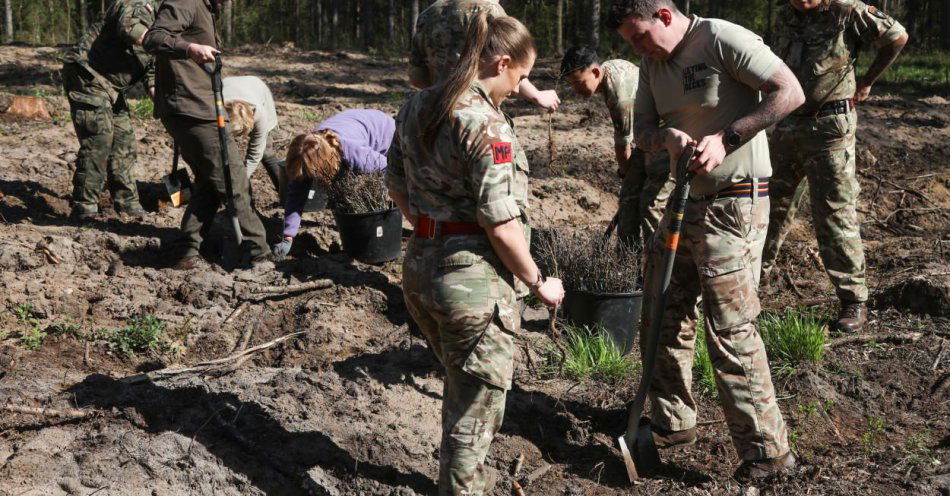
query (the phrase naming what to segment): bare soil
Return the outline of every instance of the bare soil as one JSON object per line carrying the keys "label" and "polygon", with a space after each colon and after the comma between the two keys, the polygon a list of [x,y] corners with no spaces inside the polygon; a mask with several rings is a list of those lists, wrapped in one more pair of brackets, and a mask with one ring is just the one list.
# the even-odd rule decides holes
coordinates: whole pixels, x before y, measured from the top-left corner
{"label": "bare soil", "polygon": [[[93,413],[78,420],[0,411],[0,495],[351,494],[384,495],[433,494],[437,475],[442,371],[411,325],[400,291],[400,261],[369,267],[343,255],[330,213],[309,214],[290,258],[271,270],[225,272],[217,263],[222,241],[207,243],[208,266],[184,274],[168,268],[182,211],[165,204],[161,177],[170,169],[172,149],[159,121],[138,119],[138,185],[148,215],[137,221],[115,215],[107,195],[102,198],[103,219],[81,228],[67,219],[77,145],[59,83],[55,48],[0,47],[0,91],[44,96],[53,120],[27,120],[0,114],[0,371],[0,405],[63,409],[80,408]],[[504,425],[489,454],[488,465],[501,474],[493,495],[511,494],[510,465],[523,453],[525,475],[547,463],[554,468],[525,488],[529,495],[679,494],[950,494],[950,166],[950,104],[943,95],[915,98],[881,94],[861,106],[857,165],[863,192],[860,204],[874,306],[867,332],[882,335],[919,330],[924,337],[911,343],[876,342],[829,348],[822,363],[776,378],[779,398],[801,463],[792,473],[750,490],[730,479],[738,463],[716,400],[700,396],[701,439],[695,446],[663,456],[668,465],[659,477],[629,485],[614,440],[621,433],[637,377],[613,385],[553,377],[539,370],[552,346],[545,310],[526,308],[515,388],[510,392]],[[609,119],[600,101],[576,99],[562,88],[563,107],[550,119],[522,102],[506,103],[531,161],[533,217],[536,225],[569,224],[603,229],[617,205]],[[274,91],[281,120],[277,148],[281,154],[293,135],[344,108],[373,107],[394,114],[410,91],[403,76],[405,61],[351,53],[305,52],[285,47],[251,47],[229,53],[227,73],[260,75]],[[834,313],[836,303],[817,254],[806,205],[784,250],[776,276],[762,284],[763,303],[770,309],[813,304]],[[121,379],[166,366],[192,364],[229,355],[249,331],[252,346],[298,330],[302,336],[264,351],[243,366],[215,374],[189,375],[129,384]],[[175,349],[127,357],[93,332],[121,327],[132,317],[146,313],[162,318]],[[253,178],[255,202],[273,238],[282,224],[276,194],[262,171]],[[333,288],[270,298],[248,298],[248,286],[293,283],[317,278],[333,279]],[[540,87],[553,87],[556,61],[543,60],[534,77]],[[22,338],[34,328],[49,332],[39,349],[29,350]],[[244,300],[251,305],[228,326],[223,322]]]}

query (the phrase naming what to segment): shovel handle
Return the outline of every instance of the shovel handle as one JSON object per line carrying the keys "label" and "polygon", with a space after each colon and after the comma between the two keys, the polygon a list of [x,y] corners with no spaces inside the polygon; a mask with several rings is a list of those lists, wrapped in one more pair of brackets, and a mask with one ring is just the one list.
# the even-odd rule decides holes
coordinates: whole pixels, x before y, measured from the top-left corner
{"label": "shovel handle", "polygon": [[[639,419],[643,410],[643,406],[655,373],[655,358],[662,318],[665,311],[667,294],[675,261],[675,255],[678,248],[684,215],[689,195],[690,181],[695,175],[688,169],[689,162],[693,159],[696,149],[694,145],[689,145],[677,161],[677,179],[675,188],[668,202],[668,207],[670,219],[663,252],[663,268],[662,277],[652,310],[650,325],[645,336],[641,335],[641,339],[645,339],[643,363],[643,372],[636,395],[629,411],[626,433],[620,440],[627,445],[622,446],[625,458],[631,453],[636,453],[636,439],[639,428]],[[631,482],[636,478],[636,473],[628,470]]]}

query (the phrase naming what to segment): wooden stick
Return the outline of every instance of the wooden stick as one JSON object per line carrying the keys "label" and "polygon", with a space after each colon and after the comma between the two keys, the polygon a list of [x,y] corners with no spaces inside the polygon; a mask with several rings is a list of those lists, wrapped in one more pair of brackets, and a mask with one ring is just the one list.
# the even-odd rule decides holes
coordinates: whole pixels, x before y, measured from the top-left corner
{"label": "wooden stick", "polygon": [[904,192],[913,194],[914,195],[935,207],[940,207],[938,205],[920,191],[910,188],[889,180],[880,177],[871,173],[859,171],[859,174],[872,178],[896,188]]}
{"label": "wooden stick", "polygon": [[512,468],[511,473],[512,477],[517,477],[519,474],[523,465],[525,458],[524,453],[520,453],[516,459]]}
{"label": "wooden stick", "polygon": [[840,337],[829,341],[824,345],[827,349],[849,344],[860,344],[872,342],[877,342],[881,343],[888,342],[896,343],[915,342],[921,338],[924,334],[917,332],[905,333],[889,335],[880,335],[862,334]]}
{"label": "wooden stick", "polygon": [[85,418],[93,413],[93,411],[70,408],[61,410],[57,409],[41,407],[34,407],[10,404],[0,405],[0,410],[9,411],[9,412],[26,414],[49,417],[73,419]]}
{"label": "wooden stick", "polygon": [[526,494],[520,483],[516,480],[512,480],[512,489],[515,496],[526,496]]}
{"label": "wooden stick", "polygon": [[225,320],[222,324],[222,327],[226,327],[232,324],[236,318],[242,314],[246,310],[250,303],[246,301],[240,304]]}
{"label": "wooden stick", "polygon": [[121,379],[122,383],[135,384],[148,381],[153,381],[159,378],[170,377],[182,374],[196,372],[200,373],[209,371],[230,363],[240,361],[242,358],[252,354],[272,347],[278,344],[305,333],[305,331],[300,331],[282,336],[270,341],[233,354],[226,357],[208,361],[197,364],[191,367],[177,368],[166,368],[143,374],[139,374]]}
{"label": "wooden stick", "polygon": [[543,461],[543,464],[528,475],[525,479],[525,485],[530,485],[538,479],[546,474],[553,467],[549,464]]}
{"label": "wooden stick", "polygon": [[284,294],[319,289],[323,289],[331,287],[335,285],[333,281],[329,279],[320,279],[304,283],[292,285],[278,286],[262,286],[248,289],[253,294]]}

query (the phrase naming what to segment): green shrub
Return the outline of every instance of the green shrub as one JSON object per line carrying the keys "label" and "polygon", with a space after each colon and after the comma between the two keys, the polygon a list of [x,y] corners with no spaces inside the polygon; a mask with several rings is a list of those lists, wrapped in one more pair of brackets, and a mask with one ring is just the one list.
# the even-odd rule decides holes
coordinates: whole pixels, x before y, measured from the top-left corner
{"label": "green shrub", "polygon": [[[564,371],[566,375],[577,380],[596,379],[611,383],[629,376],[636,367],[613,342],[604,330],[599,327],[592,329],[567,326],[566,331],[566,356],[564,362]],[[552,359],[559,362],[559,357],[555,358],[556,353],[552,353]]]}
{"label": "green shrub", "polygon": [[758,327],[770,359],[778,366],[777,374],[787,374],[793,372],[795,368],[803,364],[820,362],[823,356],[826,339],[826,324],[828,316],[820,311],[803,308],[791,308],[782,313],[765,313],[759,318]]}
{"label": "green shrub", "polygon": [[718,398],[718,391],[716,385],[715,372],[706,341],[705,322],[704,317],[701,313],[696,326],[696,333],[695,352],[693,366],[693,374],[697,389],[701,394],[711,398]]}
{"label": "green shrub", "polygon": [[36,324],[20,334],[20,343],[26,348],[30,350],[36,350],[41,347],[47,336],[46,332],[42,331]]}
{"label": "green shrub", "polygon": [[135,118],[144,120],[153,118],[154,106],[153,101],[147,97],[132,102],[131,109],[132,114]]}
{"label": "green shrub", "polygon": [[171,348],[165,335],[165,323],[151,315],[134,317],[122,328],[103,332],[105,339],[119,351],[129,357],[142,353],[152,351],[163,352]]}

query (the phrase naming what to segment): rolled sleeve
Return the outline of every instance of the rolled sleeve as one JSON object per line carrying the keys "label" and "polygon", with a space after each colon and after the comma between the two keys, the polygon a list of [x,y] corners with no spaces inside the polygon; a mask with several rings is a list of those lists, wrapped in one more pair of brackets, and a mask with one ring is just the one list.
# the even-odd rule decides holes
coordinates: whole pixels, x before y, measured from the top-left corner
{"label": "rolled sleeve", "polygon": [[485,226],[489,226],[504,223],[521,216],[521,211],[513,196],[507,196],[495,200],[479,204],[477,212],[477,220],[480,225]]}

